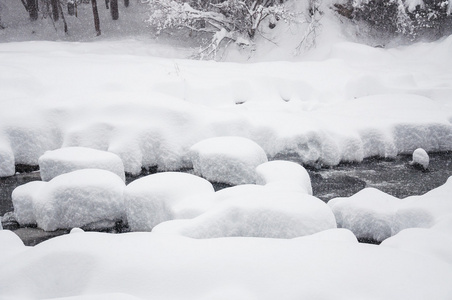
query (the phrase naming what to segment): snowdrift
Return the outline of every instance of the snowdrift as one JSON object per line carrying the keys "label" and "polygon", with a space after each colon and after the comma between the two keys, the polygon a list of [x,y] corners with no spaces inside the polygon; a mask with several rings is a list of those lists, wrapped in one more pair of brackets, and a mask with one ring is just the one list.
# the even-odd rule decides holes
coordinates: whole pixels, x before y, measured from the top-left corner
{"label": "snowdrift", "polygon": [[146,44],[138,41],[93,43],[31,42],[0,44],[0,60],[6,62],[0,70],[2,97],[0,113],[0,176],[14,175],[14,164],[38,165],[38,158],[47,151],[67,147],[85,147],[114,153],[122,159],[126,173],[138,174],[142,167],[154,167],[165,171],[193,167],[189,149],[197,143],[209,138],[232,136],[248,138],[258,144],[270,159],[289,159],[306,164],[335,165],[342,161],[358,161],[371,156],[392,157],[401,153],[410,154],[419,147],[429,152],[452,150],[452,108],[450,94],[452,90],[451,66],[452,36],[438,42],[385,50],[352,43],[337,43],[330,48],[329,54],[310,61],[286,62],[265,62],[250,64],[221,63],[159,58],[145,55]]}

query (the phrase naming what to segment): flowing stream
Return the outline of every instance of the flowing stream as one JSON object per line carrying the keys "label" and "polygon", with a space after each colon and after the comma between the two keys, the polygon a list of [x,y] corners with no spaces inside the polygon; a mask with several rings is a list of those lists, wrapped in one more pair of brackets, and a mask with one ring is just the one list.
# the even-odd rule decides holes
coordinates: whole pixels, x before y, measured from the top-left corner
{"label": "flowing stream", "polygon": [[[452,174],[452,152],[430,154],[430,164],[427,172],[410,164],[411,156],[399,156],[393,159],[369,158],[360,163],[346,163],[330,168],[307,168],[311,178],[314,195],[326,202],[333,198],[340,197],[348,197],[366,187],[374,187],[399,198],[403,198],[415,195],[421,195],[445,183]],[[68,233],[68,230],[60,230],[53,232],[45,232],[38,228],[22,228],[10,217],[13,210],[11,198],[12,191],[18,186],[31,181],[41,180],[39,171],[19,173],[14,176],[4,178],[0,178],[0,216],[4,216],[3,225],[5,229],[11,229],[19,235],[26,245],[35,245],[43,241],[56,236]],[[86,228],[86,230],[92,230],[110,232],[120,232],[125,231],[121,223],[105,224],[105,228]],[[145,175],[152,174],[156,170],[145,172],[139,176],[126,176],[127,184]],[[228,185],[213,183],[216,191],[229,186]]]}

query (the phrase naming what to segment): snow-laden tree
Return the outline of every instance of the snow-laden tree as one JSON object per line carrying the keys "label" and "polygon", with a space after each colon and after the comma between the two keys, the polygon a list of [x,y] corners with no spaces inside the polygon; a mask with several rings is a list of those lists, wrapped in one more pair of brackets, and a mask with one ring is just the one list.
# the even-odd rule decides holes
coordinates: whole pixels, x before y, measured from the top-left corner
{"label": "snow-laden tree", "polygon": [[[184,28],[197,32],[204,33],[211,38],[199,51],[200,58],[214,58],[221,47],[234,43],[242,47],[253,46],[255,37],[263,34],[262,27],[266,26],[271,29],[279,22],[293,23],[312,22],[310,18],[307,22],[306,13],[297,11],[293,11],[286,6],[283,0],[187,0],[149,0],[151,14],[148,21],[158,34],[163,31]],[[314,31],[317,26],[311,26],[309,30]],[[310,35],[305,35],[304,40],[308,40]],[[313,3],[320,0],[311,0]]]}

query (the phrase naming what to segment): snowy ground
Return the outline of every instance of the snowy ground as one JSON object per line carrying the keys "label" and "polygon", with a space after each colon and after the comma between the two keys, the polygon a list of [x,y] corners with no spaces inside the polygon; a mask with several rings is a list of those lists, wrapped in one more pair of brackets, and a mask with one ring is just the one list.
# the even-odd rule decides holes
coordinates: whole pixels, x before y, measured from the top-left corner
{"label": "snowy ground", "polygon": [[[148,40],[129,39],[71,43],[67,42],[35,41],[0,43],[0,177],[14,175],[16,164],[37,165],[46,151],[67,147],[86,147],[113,153],[121,159],[126,173],[139,174],[143,168],[157,167],[161,172],[194,167],[197,175],[209,174],[203,167],[220,168],[227,163],[247,171],[266,161],[284,158],[315,166],[334,166],[343,161],[359,161],[372,156],[391,157],[423,147],[427,152],[452,150],[452,36],[437,42],[389,49],[375,48],[345,41],[325,45],[305,57],[286,61],[273,60],[275,54],[261,55],[260,62],[246,63],[182,60],[184,52]],[[49,230],[64,226],[79,213],[90,222],[102,212],[111,212],[107,217],[137,220],[157,212],[162,219],[153,232],[139,232],[117,235],[84,232],[75,228],[72,234],[50,240],[33,247],[25,247],[17,236],[7,230],[0,230],[0,299],[404,299],[452,299],[451,179],[443,186],[425,195],[401,200],[374,190],[368,190],[349,198],[335,199],[329,206],[310,195],[311,185],[304,171],[289,166],[278,174],[277,165],[271,165],[246,178],[249,183],[216,193],[207,181],[190,174],[163,173],[125,186],[121,178],[104,170],[79,170],[55,177],[51,180],[17,189],[24,218],[35,217]],[[207,138],[225,138],[230,144],[212,154],[205,147]],[[95,210],[107,201],[97,203],[89,201],[107,190],[111,192],[110,206]],[[83,199],[80,210],[64,210],[62,203],[72,198]],[[386,239],[380,246],[359,244],[355,236]],[[181,181],[181,190],[170,186],[177,176]],[[148,194],[162,194],[163,199],[156,197],[147,202]],[[144,203],[155,208],[152,212],[142,209]],[[337,223],[351,230],[335,228]],[[251,152],[239,150],[250,145]],[[288,174],[302,180],[291,180]]]}

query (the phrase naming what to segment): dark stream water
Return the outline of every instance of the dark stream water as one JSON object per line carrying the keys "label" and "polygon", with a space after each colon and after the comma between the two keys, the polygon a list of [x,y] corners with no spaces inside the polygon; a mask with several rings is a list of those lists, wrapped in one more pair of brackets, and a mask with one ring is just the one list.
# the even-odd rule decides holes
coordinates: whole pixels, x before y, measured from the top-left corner
{"label": "dark stream water", "polygon": [[[366,187],[374,187],[399,198],[415,195],[421,195],[439,186],[443,185],[452,174],[452,152],[430,154],[430,168],[426,171],[414,166],[410,165],[411,156],[399,156],[393,159],[369,158],[360,163],[348,163],[330,168],[307,168],[311,178],[314,196],[326,201],[336,197],[348,197]],[[37,228],[21,228],[8,216],[13,210],[11,194],[15,187],[31,181],[40,180],[40,175],[38,171],[21,173],[5,178],[0,178],[0,216],[6,215],[2,221],[5,229],[10,229],[20,236],[26,245],[35,245],[50,238],[67,233],[69,230],[59,230],[55,232],[45,232]],[[89,230],[112,232],[120,232],[125,230],[121,224],[111,224],[105,228],[85,228]],[[144,172],[139,176],[126,176],[126,183],[155,172],[155,170]],[[228,185],[213,183],[216,191],[229,186]]]}

